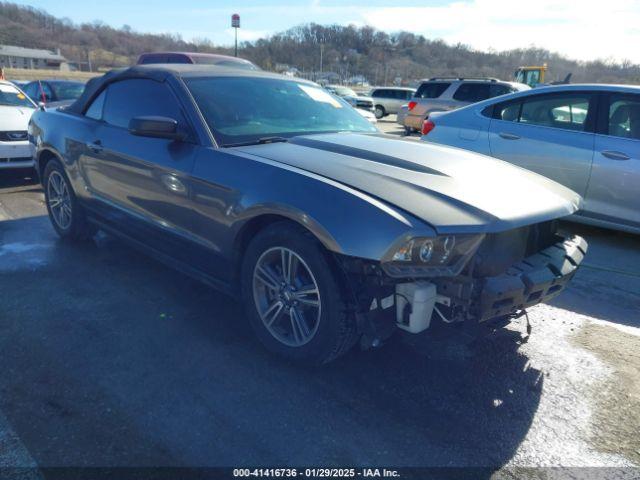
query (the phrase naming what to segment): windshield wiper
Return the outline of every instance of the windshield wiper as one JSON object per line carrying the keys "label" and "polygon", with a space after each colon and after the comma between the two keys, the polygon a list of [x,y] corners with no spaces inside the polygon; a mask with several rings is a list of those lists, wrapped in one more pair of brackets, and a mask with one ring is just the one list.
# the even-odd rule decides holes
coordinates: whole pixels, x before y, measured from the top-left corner
{"label": "windshield wiper", "polygon": [[288,138],[277,136],[271,136],[267,137],[262,137],[255,140],[244,142],[229,144],[223,144],[222,147],[234,147],[254,145],[274,143],[283,142],[288,142]]}

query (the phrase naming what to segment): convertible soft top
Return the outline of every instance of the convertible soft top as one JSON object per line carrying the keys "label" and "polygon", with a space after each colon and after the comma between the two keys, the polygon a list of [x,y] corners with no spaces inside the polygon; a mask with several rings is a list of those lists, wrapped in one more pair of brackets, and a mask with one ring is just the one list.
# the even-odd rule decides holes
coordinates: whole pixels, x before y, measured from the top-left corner
{"label": "convertible soft top", "polygon": [[221,76],[273,78],[284,79],[301,83],[313,84],[315,83],[302,79],[294,79],[277,74],[267,72],[233,68],[228,66],[183,64],[156,64],[152,65],[138,65],[131,67],[111,70],[102,76],[93,78],[88,81],[82,94],[77,100],[66,109],[67,112],[82,114],[97,95],[109,84],[120,80],[134,78],[143,78],[163,82],[170,76],[179,77],[217,77]]}
{"label": "convertible soft top", "polygon": [[97,95],[107,85],[115,81],[127,78],[151,78],[159,81],[163,81],[169,73],[165,70],[153,69],[142,69],[139,67],[131,67],[133,68],[115,69],[110,71],[100,77],[94,77],[88,81],[81,96],[65,110],[68,112],[82,114]]}

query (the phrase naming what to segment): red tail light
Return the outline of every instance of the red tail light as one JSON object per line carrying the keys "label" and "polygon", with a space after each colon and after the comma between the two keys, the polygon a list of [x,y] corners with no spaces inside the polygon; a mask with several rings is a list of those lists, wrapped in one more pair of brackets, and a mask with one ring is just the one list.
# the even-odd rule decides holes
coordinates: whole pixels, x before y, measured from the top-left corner
{"label": "red tail light", "polygon": [[426,135],[430,132],[435,128],[435,124],[430,120],[426,119],[423,123],[422,129],[421,131],[422,135]]}
{"label": "red tail light", "polygon": [[410,101],[408,104],[408,110],[411,111],[417,104],[418,103],[414,101]]}

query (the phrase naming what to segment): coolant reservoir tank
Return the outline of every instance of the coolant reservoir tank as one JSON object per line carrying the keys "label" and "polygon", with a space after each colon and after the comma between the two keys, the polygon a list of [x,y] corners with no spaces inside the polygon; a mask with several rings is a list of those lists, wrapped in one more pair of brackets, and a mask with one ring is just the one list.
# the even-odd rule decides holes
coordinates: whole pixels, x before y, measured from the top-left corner
{"label": "coolant reservoir tank", "polygon": [[[410,283],[400,284],[396,286],[396,295],[397,323],[398,327],[411,333],[419,333],[429,328],[431,319],[436,301],[437,293],[435,284],[428,282],[416,282]],[[410,314],[406,314],[408,302],[411,305]]]}

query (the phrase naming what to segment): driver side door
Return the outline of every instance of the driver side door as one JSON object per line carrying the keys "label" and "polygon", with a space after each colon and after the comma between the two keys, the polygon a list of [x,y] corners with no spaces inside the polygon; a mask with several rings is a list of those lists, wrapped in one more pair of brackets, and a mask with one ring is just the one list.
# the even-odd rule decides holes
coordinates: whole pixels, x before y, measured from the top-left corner
{"label": "driver side door", "polygon": [[[81,171],[91,195],[100,209],[105,220],[115,228],[138,240],[174,257],[178,257],[190,251],[180,244],[189,239],[193,223],[192,215],[190,174],[200,147],[178,98],[167,83],[148,79],[125,79],[108,86],[104,93],[103,103],[99,126],[86,146],[86,152],[80,163]],[[177,120],[179,131],[185,132],[186,140],[176,140],[135,135],[128,129],[131,119],[141,116],[159,116]]]}

